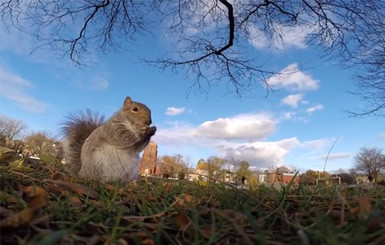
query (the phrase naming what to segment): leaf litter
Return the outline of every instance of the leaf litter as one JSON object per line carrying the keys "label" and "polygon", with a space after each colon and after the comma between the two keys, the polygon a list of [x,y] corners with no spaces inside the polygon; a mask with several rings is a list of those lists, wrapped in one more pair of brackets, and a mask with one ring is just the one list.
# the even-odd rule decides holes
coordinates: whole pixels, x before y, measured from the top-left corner
{"label": "leaf litter", "polygon": [[261,186],[253,190],[238,190],[222,183],[203,186],[191,182],[160,179],[142,179],[134,183],[124,184],[118,182],[100,183],[87,180],[67,177],[47,170],[40,178],[36,172],[16,172],[1,168],[0,213],[0,244],[175,244],[354,244],[385,244],[385,190],[382,185],[369,190],[351,189],[340,186],[329,186],[317,187],[301,186],[294,187],[290,185],[279,188]]}

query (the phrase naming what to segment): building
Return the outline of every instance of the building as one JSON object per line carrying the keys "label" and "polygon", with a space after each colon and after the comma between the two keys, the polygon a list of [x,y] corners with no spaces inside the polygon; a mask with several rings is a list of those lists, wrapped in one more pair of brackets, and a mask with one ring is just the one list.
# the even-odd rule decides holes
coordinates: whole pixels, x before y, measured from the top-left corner
{"label": "building", "polygon": [[295,175],[295,173],[290,173],[286,172],[280,173],[274,172],[276,173],[269,173],[259,174],[258,179],[258,180],[260,184],[265,183],[273,183],[288,184],[294,177],[294,184],[298,184],[299,182],[299,175]]}
{"label": "building", "polygon": [[152,140],[144,150],[141,161],[140,168],[140,172],[138,172],[142,175],[156,175],[160,174],[160,169],[157,168],[157,157],[158,149],[157,151],[158,145],[154,142]]}

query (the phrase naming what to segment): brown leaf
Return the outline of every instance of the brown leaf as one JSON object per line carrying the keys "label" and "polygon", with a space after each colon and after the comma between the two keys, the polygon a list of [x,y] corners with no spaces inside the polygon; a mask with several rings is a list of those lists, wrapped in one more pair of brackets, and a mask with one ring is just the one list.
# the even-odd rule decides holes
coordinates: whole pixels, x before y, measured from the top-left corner
{"label": "brown leaf", "polygon": [[55,184],[61,186],[66,187],[77,193],[81,195],[85,195],[95,199],[99,197],[99,194],[95,191],[87,187],[77,184],[63,181],[57,180],[52,180],[48,179],[44,181],[53,184]]}
{"label": "brown leaf", "polygon": [[183,213],[179,213],[174,216],[174,217],[176,224],[181,228],[183,228],[190,223],[190,221],[188,217],[188,216]]}
{"label": "brown leaf", "polygon": [[154,240],[150,238],[149,238],[147,233],[143,231],[139,231],[135,232],[131,232],[123,235],[123,237],[127,240],[131,240],[133,239],[138,240],[138,237],[141,241],[140,245],[141,244],[146,244],[151,245],[155,244]]}
{"label": "brown leaf", "polygon": [[354,207],[350,209],[351,214],[355,215],[356,214],[358,213],[360,208],[358,207]]}
{"label": "brown leaf", "polygon": [[0,216],[3,217],[8,217],[12,215],[13,215],[14,211],[10,210],[12,209],[8,209],[4,207],[1,207],[0,205]]}
{"label": "brown leaf", "polygon": [[24,202],[21,198],[17,198],[16,196],[8,194],[8,193],[0,191],[0,196],[2,199],[3,197],[5,202],[8,206],[12,206],[16,204],[22,203]]}
{"label": "brown leaf", "polygon": [[193,203],[195,199],[194,198],[192,195],[186,194],[184,195],[184,199],[185,199],[187,203]]}
{"label": "brown leaf", "polygon": [[167,183],[164,183],[163,186],[164,191],[168,191],[171,187],[171,184]]}
{"label": "brown leaf", "polygon": [[[113,241],[110,237],[105,235],[106,236],[102,236],[104,239],[104,241],[105,239],[104,244],[108,245],[107,244],[126,245],[128,245],[127,241],[123,240],[125,239],[120,238],[115,241]],[[86,244],[88,244],[87,242]]]}
{"label": "brown leaf", "polygon": [[233,223],[242,224],[247,224],[247,218],[245,215],[230,209],[213,209],[213,212],[219,216]]}
{"label": "brown leaf", "polygon": [[215,229],[214,231],[212,226],[204,226],[206,227],[201,227],[200,229],[200,233],[206,238],[208,239],[212,237],[213,237],[214,233],[215,235]]}
{"label": "brown leaf", "polygon": [[28,207],[29,207],[35,210],[39,209],[45,206],[46,206],[49,195],[47,191],[40,187],[32,186],[28,186],[24,188],[23,193],[25,194]]}
{"label": "brown leaf", "polygon": [[36,210],[32,208],[27,208],[25,209],[20,211],[5,219],[1,220],[0,221],[0,228],[5,228],[18,227],[27,223],[31,221],[35,214]]}
{"label": "brown leaf", "polygon": [[103,187],[107,190],[113,192],[111,191],[116,191],[117,187],[106,183],[103,183]]}
{"label": "brown leaf", "polygon": [[367,225],[367,227],[371,230],[376,230],[381,228],[382,227],[381,222],[379,217],[374,217],[376,218],[371,219]]}
{"label": "brown leaf", "polygon": [[143,231],[139,231],[135,233],[134,232],[134,236],[140,237],[143,238],[147,238],[148,236],[149,235],[145,232]]}
{"label": "brown leaf", "polygon": [[117,240],[117,244],[122,245],[128,245],[127,241],[123,240],[125,239],[120,238]]}
{"label": "brown leaf", "polygon": [[186,214],[182,213],[177,213],[179,214],[174,215],[175,222],[178,226],[181,231],[188,233],[186,234],[192,235],[194,231],[193,228],[194,227],[190,225],[191,222],[189,218]]}
{"label": "brown leaf", "polygon": [[64,181],[64,175],[62,173],[58,172],[57,172],[55,173],[51,176],[52,181],[53,180],[59,180]]}
{"label": "brown leaf", "polygon": [[364,218],[362,217],[367,217],[372,211],[372,207],[368,198],[364,197],[359,197],[358,200],[359,205],[360,209],[359,213],[359,217]]}
{"label": "brown leaf", "polygon": [[23,192],[27,197],[32,198],[38,196],[48,197],[49,195],[43,188],[35,186],[28,186],[23,189]]}
{"label": "brown leaf", "polygon": [[154,245],[155,243],[156,242],[152,239],[149,238],[142,240],[141,243],[143,245]]}
{"label": "brown leaf", "polygon": [[166,213],[164,212],[162,212],[157,214],[149,216],[122,216],[121,221],[123,221],[127,223],[140,222],[147,222],[151,221],[158,222],[160,218],[166,216]]}
{"label": "brown leaf", "polygon": [[211,207],[216,208],[220,206],[221,206],[221,205],[220,201],[216,200],[212,200],[208,205]]}
{"label": "brown leaf", "polygon": [[72,196],[71,198],[70,196],[69,203],[71,205],[77,206],[82,204],[82,202],[78,197]]}
{"label": "brown leaf", "polygon": [[176,201],[179,206],[187,207],[191,207],[191,205],[196,205],[198,202],[198,200],[191,195],[187,194],[185,194],[181,197],[176,197]]}

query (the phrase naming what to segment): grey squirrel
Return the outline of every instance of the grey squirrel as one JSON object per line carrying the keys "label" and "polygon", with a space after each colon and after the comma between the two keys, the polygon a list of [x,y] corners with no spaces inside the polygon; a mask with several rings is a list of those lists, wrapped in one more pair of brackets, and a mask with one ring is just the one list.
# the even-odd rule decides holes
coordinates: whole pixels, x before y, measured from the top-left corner
{"label": "grey squirrel", "polygon": [[139,177],[139,163],[140,165],[139,153],[145,148],[156,131],[156,126],[150,126],[152,122],[150,109],[145,105],[138,102],[132,101],[130,97],[125,98],[122,108],[117,112],[108,120],[104,123],[104,117],[100,117],[89,110],[85,113],[69,116],[63,126],[62,131],[66,137],[63,143],[63,153],[66,163],[70,164],[75,172],[82,177],[87,177],[103,181],[112,180],[132,181]]}

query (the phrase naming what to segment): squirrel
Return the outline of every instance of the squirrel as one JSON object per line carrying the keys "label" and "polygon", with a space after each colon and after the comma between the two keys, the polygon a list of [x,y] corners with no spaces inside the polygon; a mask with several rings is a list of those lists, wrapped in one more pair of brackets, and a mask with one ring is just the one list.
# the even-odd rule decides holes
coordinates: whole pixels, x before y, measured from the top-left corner
{"label": "squirrel", "polygon": [[70,115],[67,121],[63,123],[62,131],[66,137],[63,143],[63,155],[67,163],[71,165],[73,169],[80,177],[86,177],[103,181],[114,180],[121,180],[125,182],[136,180],[139,176],[139,167],[140,163],[139,154],[148,144],[151,137],[156,133],[156,127],[152,126],[151,113],[150,109],[145,105],[141,103],[133,101],[130,97],[126,97],[123,104],[122,108],[117,112],[108,120],[104,123],[104,117],[92,112],[88,110],[77,115]]}

